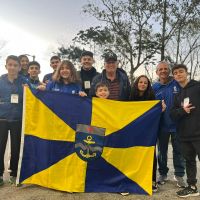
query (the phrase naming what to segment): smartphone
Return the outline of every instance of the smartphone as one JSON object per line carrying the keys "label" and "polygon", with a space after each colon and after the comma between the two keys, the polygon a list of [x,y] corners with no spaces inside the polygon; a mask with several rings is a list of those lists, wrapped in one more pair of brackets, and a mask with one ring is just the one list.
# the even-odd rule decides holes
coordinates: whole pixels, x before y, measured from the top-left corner
{"label": "smartphone", "polygon": [[185,97],[187,98],[184,98],[183,105],[185,107],[188,105],[190,100],[189,101],[189,97]]}

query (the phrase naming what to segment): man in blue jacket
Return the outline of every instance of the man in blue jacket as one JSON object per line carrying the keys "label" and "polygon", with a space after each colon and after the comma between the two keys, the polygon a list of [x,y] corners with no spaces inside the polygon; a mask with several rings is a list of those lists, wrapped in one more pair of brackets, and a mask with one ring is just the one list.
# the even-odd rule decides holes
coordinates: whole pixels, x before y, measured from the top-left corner
{"label": "man in blue jacket", "polygon": [[170,115],[170,108],[172,107],[173,103],[174,95],[179,92],[180,87],[176,81],[172,78],[169,76],[170,72],[169,64],[167,62],[161,61],[157,66],[156,72],[159,78],[158,82],[152,85],[156,96],[156,99],[160,100],[164,100],[167,107],[166,108],[161,117],[159,130],[158,137],[158,162],[159,166],[158,170],[160,175],[158,179],[158,183],[163,185],[167,179],[167,175],[169,168],[167,167],[167,163],[168,145],[170,137],[171,137],[171,141],[173,149],[173,162],[175,171],[174,174],[174,178],[177,182],[177,186],[180,187],[185,187],[185,183],[183,179],[183,177],[185,173],[185,162],[180,152],[180,146],[179,142],[177,138],[175,123],[171,120]]}
{"label": "man in blue jacket", "polygon": [[108,85],[110,93],[108,99],[116,100],[120,100],[124,101],[129,100],[130,92],[130,83],[128,77],[126,73],[123,69],[118,68],[118,66],[117,55],[112,52],[109,52],[104,55],[104,66],[105,68],[102,72],[102,73],[94,77],[94,78],[91,85],[90,92],[89,91],[90,96],[95,96],[95,86],[100,82],[105,83]]}

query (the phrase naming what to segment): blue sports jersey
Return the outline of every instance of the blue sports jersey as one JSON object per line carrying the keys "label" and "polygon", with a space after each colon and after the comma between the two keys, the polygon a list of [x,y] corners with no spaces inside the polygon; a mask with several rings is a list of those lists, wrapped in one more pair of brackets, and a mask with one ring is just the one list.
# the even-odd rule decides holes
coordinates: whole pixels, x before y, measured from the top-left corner
{"label": "blue sports jersey", "polygon": [[81,91],[81,87],[80,84],[76,83],[73,83],[65,84],[62,82],[50,81],[47,85],[46,89],[50,91],[55,91],[62,92],[70,94],[77,94]]}

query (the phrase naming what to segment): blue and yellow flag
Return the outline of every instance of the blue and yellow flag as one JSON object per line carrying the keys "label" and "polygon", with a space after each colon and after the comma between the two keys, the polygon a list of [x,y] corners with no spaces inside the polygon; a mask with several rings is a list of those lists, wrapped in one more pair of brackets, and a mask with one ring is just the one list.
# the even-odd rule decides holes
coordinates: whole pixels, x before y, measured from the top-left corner
{"label": "blue and yellow flag", "polygon": [[123,102],[94,98],[87,98],[56,92],[51,92],[31,91],[26,88],[25,97],[23,123],[23,133],[21,152],[21,158],[19,165],[18,181],[23,184],[35,184],[63,191],[74,192],[124,192],[144,194],[152,194],[152,176],[154,149],[156,141],[158,125],[161,111],[160,101],[129,102]]}

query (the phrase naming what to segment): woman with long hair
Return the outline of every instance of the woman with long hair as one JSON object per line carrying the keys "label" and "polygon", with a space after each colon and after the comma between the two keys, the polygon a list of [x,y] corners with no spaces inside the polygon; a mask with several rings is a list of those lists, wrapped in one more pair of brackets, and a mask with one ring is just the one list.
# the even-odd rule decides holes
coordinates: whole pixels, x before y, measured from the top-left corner
{"label": "woman with long hair", "polygon": [[[155,100],[155,95],[151,85],[151,83],[147,76],[146,75],[142,75],[138,77],[134,83],[132,89],[131,87],[131,91],[130,100],[133,101],[142,101]],[[152,179],[153,183],[152,190],[153,188],[153,192],[155,192],[158,190],[158,186],[156,180],[157,163],[156,150],[155,151],[154,158],[153,171],[153,175]],[[166,107],[165,103],[162,100],[162,111],[164,111]]]}

